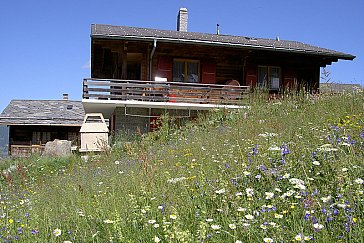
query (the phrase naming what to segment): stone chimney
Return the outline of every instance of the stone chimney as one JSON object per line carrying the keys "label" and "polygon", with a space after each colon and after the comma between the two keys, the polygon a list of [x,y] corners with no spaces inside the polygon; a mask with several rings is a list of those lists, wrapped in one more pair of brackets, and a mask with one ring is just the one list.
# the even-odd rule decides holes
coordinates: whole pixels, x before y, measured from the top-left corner
{"label": "stone chimney", "polygon": [[69,96],[68,93],[63,93],[63,100],[68,100]]}
{"label": "stone chimney", "polygon": [[187,32],[188,16],[187,8],[180,8],[177,19],[177,31],[180,31]]}

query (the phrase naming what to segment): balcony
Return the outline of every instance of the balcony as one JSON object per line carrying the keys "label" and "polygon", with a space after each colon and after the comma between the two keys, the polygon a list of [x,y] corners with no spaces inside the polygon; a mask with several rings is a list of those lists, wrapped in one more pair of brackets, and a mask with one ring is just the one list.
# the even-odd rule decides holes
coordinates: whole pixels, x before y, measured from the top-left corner
{"label": "balcony", "polygon": [[130,101],[139,102],[163,103],[165,106],[168,102],[172,106],[179,104],[214,105],[241,105],[243,100],[246,98],[250,88],[249,86],[225,85],[190,83],[171,82],[151,81],[123,80],[107,79],[84,79],[83,84],[83,100],[116,101]]}

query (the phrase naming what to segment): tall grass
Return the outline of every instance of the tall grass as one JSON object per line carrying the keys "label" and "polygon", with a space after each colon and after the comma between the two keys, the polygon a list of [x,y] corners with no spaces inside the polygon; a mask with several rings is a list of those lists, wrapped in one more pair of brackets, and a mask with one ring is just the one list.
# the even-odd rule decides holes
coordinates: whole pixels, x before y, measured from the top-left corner
{"label": "tall grass", "polygon": [[86,161],[75,158],[65,167],[48,167],[40,171],[36,158],[26,162],[30,167],[24,166],[25,176],[19,176],[11,185],[5,180],[1,181],[0,216],[0,239],[28,242],[260,242],[286,242],[303,241],[326,242],[363,242],[364,236],[363,189],[364,129],[363,104],[364,98],[362,92],[314,97],[293,95],[282,100],[268,101],[260,96],[250,99],[250,108],[234,111],[218,110],[202,115],[198,120],[177,128],[166,121],[159,131],[145,135],[131,141],[121,137],[116,140],[109,153],[91,157]]}

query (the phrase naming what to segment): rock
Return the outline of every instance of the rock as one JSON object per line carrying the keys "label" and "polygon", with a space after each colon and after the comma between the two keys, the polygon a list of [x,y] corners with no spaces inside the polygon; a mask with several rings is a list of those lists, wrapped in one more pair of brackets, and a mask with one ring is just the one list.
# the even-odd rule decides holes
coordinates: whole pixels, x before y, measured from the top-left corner
{"label": "rock", "polygon": [[50,141],[46,143],[44,153],[43,151],[43,155],[52,156],[66,156],[71,155],[71,141],[54,139],[56,140],[52,141]]}

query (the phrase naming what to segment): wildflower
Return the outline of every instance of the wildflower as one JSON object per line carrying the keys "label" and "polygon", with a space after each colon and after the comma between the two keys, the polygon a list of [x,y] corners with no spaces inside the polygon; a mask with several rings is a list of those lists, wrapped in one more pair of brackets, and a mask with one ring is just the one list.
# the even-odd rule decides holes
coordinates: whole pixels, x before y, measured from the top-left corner
{"label": "wildflower", "polygon": [[313,161],[313,165],[319,166],[320,164],[320,162],[318,161]]}
{"label": "wildflower", "polygon": [[185,177],[181,177],[179,178],[172,178],[167,180],[167,183],[175,184],[181,181],[183,181],[187,179]]}
{"label": "wildflower", "polygon": [[245,218],[249,220],[255,219],[254,218],[254,216],[249,214],[244,216],[246,217]]}
{"label": "wildflower", "polygon": [[34,229],[30,232],[34,235],[35,235],[39,233],[39,231],[35,229]]}
{"label": "wildflower", "polygon": [[117,165],[121,164],[120,163],[119,159],[118,161],[117,159],[114,163]]}
{"label": "wildflower", "polygon": [[225,193],[225,189],[223,188],[214,192],[217,194],[221,194]]}
{"label": "wildflower", "polygon": [[266,198],[264,198],[268,200],[273,198],[274,197],[274,193],[272,192],[265,192]]}
{"label": "wildflower", "polygon": [[173,214],[171,214],[170,217],[170,219],[174,220],[177,219],[177,215]]}
{"label": "wildflower", "polygon": [[154,224],[153,227],[155,228],[159,228],[160,225],[158,224]]}
{"label": "wildflower", "polygon": [[242,241],[238,240],[236,240],[235,243],[242,243]]}
{"label": "wildflower", "polygon": [[343,169],[342,167],[342,172],[344,172],[348,171],[348,169],[344,167]]}
{"label": "wildflower", "polygon": [[236,229],[236,225],[234,224],[229,224],[229,228],[233,230]]}
{"label": "wildflower", "polygon": [[273,145],[275,146],[271,146],[271,147],[267,149],[270,151],[281,151],[281,148],[277,147],[279,146]]}
{"label": "wildflower", "polygon": [[63,241],[63,243],[73,243],[70,241]]}
{"label": "wildflower", "polygon": [[289,182],[294,185],[300,184],[304,184],[304,181],[300,179],[295,178],[291,178],[290,180],[289,178]]}
{"label": "wildflower", "polygon": [[250,172],[246,171],[245,171],[242,173],[246,176],[250,176],[252,174]]}
{"label": "wildflower", "polygon": [[266,230],[267,228],[266,224],[261,224],[260,227],[261,229]]}
{"label": "wildflower", "polygon": [[254,194],[254,190],[251,188],[246,188],[246,193],[248,197],[252,197]]}
{"label": "wildflower", "polygon": [[103,221],[105,224],[112,224],[115,222],[112,220],[107,219]]}
{"label": "wildflower", "polygon": [[278,227],[276,223],[274,222],[270,222],[269,225],[273,226],[271,227],[276,227],[277,226]]}
{"label": "wildflower", "polygon": [[9,219],[8,221],[11,225],[14,221],[13,219]]}
{"label": "wildflower", "polygon": [[235,196],[242,196],[243,195],[242,192],[236,192]]}
{"label": "wildflower", "polygon": [[207,217],[206,222],[213,222],[213,219],[209,218],[208,219]]}
{"label": "wildflower", "polygon": [[309,241],[313,239],[313,237],[311,236],[304,236],[304,241]]}
{"label": "wildflower", "polygon": [[57,227],[54,231],[53,229],[53,235],[55,235],[57,237],[61,235],[62,233],[63,232],[59,229]]}
{"label": "wildflower", "polygon": [[295,236],[295,240],[298,241],[302,241],[303,239],[302,234],[298,234]]}
{"label": "wildflower", "polygon": [[283,176],[284,179],[288,179],[290,176],[290,174],[289,173],[285,173]]}
{"label": "wildflower", "polygon": [[355,181],[355,183],[359,184],[363,184],[364,182],[364,180],[360,178],[357,178]]}
{"label": "wildflower", "polygon": [[316,229],[319,230],[324,228],[324,226],[322,224],[316,223],[312,226]]}
{"label": "wildflower", "polygon": [[331,196],[326,196],[328,197],[322,197],[321,200],[325,203],[329,202],[331,200]]}
{"label": "wildflower", "polygon": [[279,219],[283,218],[283,215],[279,214],[276,213],[275,216],[275,218]]}
{"label": "wildflower", "polygon": [[248,227],[251,225],[248,223],[243,223],[243,227],[247,228]]}
{"label": "wildflower", "polygon": [[239,207],[237,210],[239,212],[245,212],[246,210],[246,208]]}
{"label": "wildflower", "polygon": [[218,230],[222,227],[220,225],[216,225],[215,224],[211,225],[211,228],[214,230]]}
{"label": "wildflower", "polygon": [[267,243],[271,243],[274,242],[273,239],[269,238],[264,238],[263,241]]}
{"label": "wildflower", "polygon": [[283,191],[279,188],[275,188],[275,191],[280,192],[281,192]]}
{"label": "wildflower", "polygon": [[148,223],[151,224],[155,224],[156,222],[156,220],[148,220]]}
{"label": "wildflower", "polygon": [[159,237],[155,236],[154,238],[154,242],[157,243],[161,241]]}

